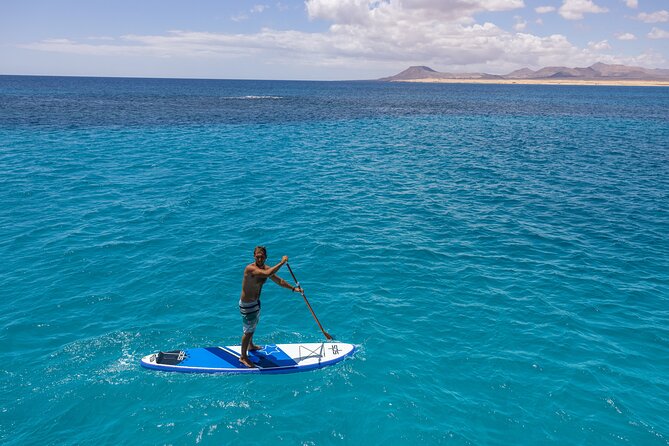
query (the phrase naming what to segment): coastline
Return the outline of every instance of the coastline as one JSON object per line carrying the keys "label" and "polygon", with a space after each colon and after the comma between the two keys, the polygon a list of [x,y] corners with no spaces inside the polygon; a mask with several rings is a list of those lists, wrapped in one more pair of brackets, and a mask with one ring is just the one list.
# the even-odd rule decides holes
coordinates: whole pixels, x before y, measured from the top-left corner
{"label": "coastline", "polygon": [[623,86],[646,87],[669,87],[669,81],[626,80],[579,80],[557,79],[455,79],[426,78],[422,79],[396,80],[390,82],[430,83],[467,84],[495,84],[510,85],[514,84],[519,85],[554,85],[577,86]]}

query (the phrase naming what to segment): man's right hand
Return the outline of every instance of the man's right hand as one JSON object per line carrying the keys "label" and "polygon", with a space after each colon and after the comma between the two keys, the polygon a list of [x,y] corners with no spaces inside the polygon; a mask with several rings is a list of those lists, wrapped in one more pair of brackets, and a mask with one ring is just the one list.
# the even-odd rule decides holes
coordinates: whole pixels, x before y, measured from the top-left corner
{"label": "man's right hand", "polygon": [[281,262],[284,264],[288,262],[288,256],[285,256],[285,254],[282,258]]}

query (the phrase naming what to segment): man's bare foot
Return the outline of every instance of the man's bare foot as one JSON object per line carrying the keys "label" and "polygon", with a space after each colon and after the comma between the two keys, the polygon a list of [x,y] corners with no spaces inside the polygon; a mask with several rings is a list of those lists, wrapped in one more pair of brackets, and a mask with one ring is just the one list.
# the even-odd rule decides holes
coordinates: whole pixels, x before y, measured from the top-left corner
{"label": "man's bare foot", "polygon": [[240,363],[249,368],[254,368],[257,366],[250,361],[248,357],[240,357],[239,360]]}
{"label": "man's bare foot", "polygon": [[261,350],[264,348],[262,347],[254,344],[249,347],[249,351],[256,351]]}

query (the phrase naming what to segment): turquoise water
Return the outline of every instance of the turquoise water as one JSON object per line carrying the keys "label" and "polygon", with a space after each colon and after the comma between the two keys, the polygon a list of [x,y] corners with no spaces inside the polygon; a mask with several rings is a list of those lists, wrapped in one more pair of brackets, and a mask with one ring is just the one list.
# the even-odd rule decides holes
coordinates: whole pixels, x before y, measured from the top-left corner
{"label": "turquoise water", "polygon": [[[0,370],[0,442],[7,444],[320,444],[669,444],[669,89],[656,88],[502,86],[0,77],[0,341],[7,346]],[[256,244],[266,244],[271,265],[286,254],[324,328],[338,340],[358,345],[356,357],[326,369],[293,375],[263,376],[179,375],[142,370],[139,357],[158,350],[239,343],[242,325],[236,308],[244,268]],[[324,339],[300,296],[268,283],[263,293],[263,313],[256,337],[258,343],[312,342]]]}

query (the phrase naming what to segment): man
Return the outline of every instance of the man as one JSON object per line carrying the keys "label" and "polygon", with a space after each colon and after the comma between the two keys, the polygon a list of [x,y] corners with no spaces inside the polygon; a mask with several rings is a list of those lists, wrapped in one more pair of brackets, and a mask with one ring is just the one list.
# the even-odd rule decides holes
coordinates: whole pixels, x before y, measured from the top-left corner
{"label": "man", "polygon": [[255,367],[248,357],[248,351],[261,350],[260,346],[254,344],[252,340],[260,315],[260,295],[265,281],[269,278],[282,287],[290,289],[294,292],[301,292],[301,288],[292,285],[274,274],[288,261],[288,256],[283,256],[281,262],[272,267],[268,267],[265,263],[267,257],[266,248],[263,246],[257,246],[254,250],[254,255],[255,261],[245,267],[242,285],[242,289],[239,306],[243,324],[243,334],[241,344],[241,354],[239,360],[245,366],[251,368]]}

